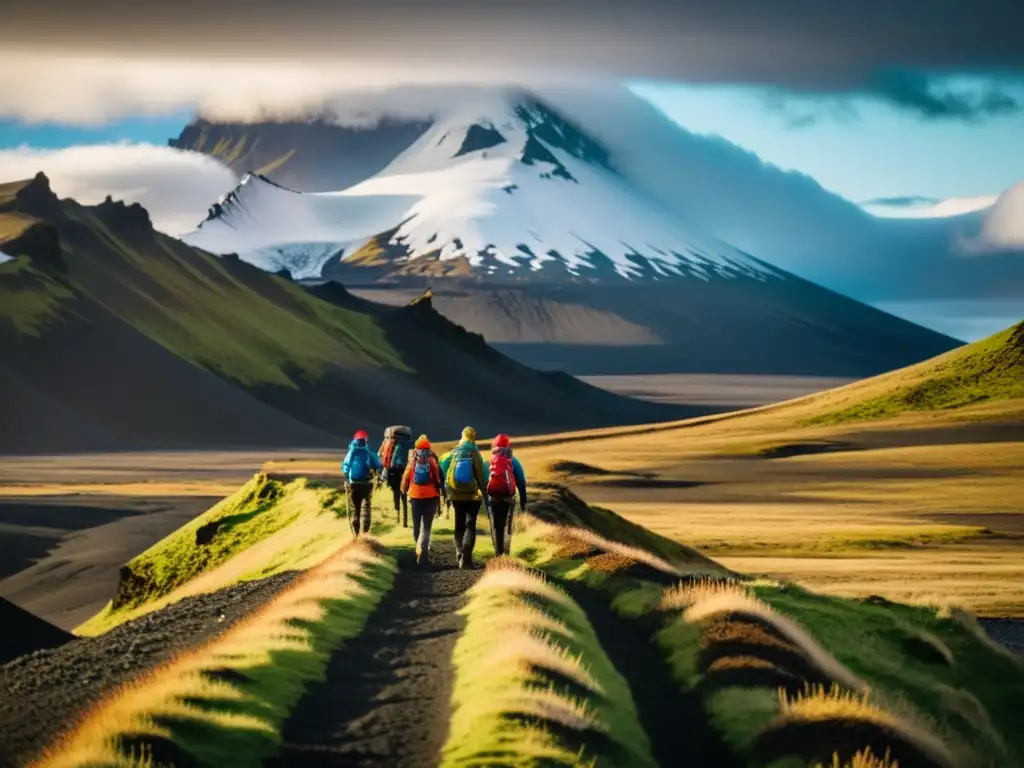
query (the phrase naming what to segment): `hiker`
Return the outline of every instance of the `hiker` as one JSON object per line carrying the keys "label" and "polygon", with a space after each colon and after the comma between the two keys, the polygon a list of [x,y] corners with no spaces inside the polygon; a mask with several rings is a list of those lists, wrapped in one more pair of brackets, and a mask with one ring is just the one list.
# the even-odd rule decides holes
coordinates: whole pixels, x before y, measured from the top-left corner
{"label": "hiker", "polygon": [[361,517],[361,531],[365,534],[369,532],[371,523],[371,507],[374,472],[381,472],[382,465],[378,457],[368,446],[368,433],[363,430],[357,430],[342,464],[342,472],[345,478],[345,486],[352,529],[355,536],[359,537]]}
{"label": "hiker", "polygon": [[438,511],[441,498],[445,493],[444,484],[438,460],[426,435],[421,435],[415,442],[413,454],[401,479],[401,492],[407,495],[412,509],[413,529],[413,536],[416,543],[416,565],[427,564],[430,544],[431,530],[434,518]]}
{"label": "hiker", "polygon": [[386,482],[391,489],[396,520],[401,519],[404,527],[409,528],[409,517],[408,498],[402,490],[403,475],[408,464],[409,454],[412,449],[412,439],[411,428],[407,426],[392,426],[385,429],[384,439],[377,453],[385,470],[380,475],[380,483]]}
{"label": "hiker", "polygon": [[511,554],[511,538],[514,524],[515,496],[518,491],[521,512],[525,512],[527,505],[526,478],[520,462],[514,457],[508,435],[498,434],[492,442],[492,453],[488,468],[487,494],[490,499],[490,511],[491,533],[496,555]]}
{"label": "hiker", "polygon": [[454,507],[455,519],[455,541],[457,565],[461,569],[472,569],[472,557],[476,535],[476,523],[481,504],[488,504],[483,459],[475,443],[477,435],[475,429],[468,426],[463,430],[460,444],[441,459],[440,467],[445,477],[446,492]]}

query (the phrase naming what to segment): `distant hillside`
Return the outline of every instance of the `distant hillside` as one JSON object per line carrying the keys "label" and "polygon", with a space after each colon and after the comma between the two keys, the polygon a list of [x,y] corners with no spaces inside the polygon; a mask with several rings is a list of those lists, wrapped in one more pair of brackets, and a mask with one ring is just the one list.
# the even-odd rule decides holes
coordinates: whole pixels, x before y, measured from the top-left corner
{"label": "distant hillside", "polygon": [[55,197],[45,176],[0,187],[0,249],[16,258],[0,265],[0,400],[3,404],[2,452],[138,447],[321,445],[336,443],[357,427],[382,428],[388,422],[412,423],[418,428],[456,432],[467,421],[486,431],[509,427],[503,420],[516,419],[516,431],[641,421],[678,413],[533,371],[494,353],[461,329],[444,326],[444,337],[404,328],[411,322],[425,329],[438,322],[428,304],[412,312],[378,307],[355,299],[324,301],[286,278],[263,272],[232,257],[217,258],[154,231],[144,208],[109,201],[91,207]]}
{"label": "distant hillside", "polygon": [[833,423],[859,419],[888,417],[911,411],[926,411],[952,409],[980,403],[1024,397],[1024,321],[988,338],[922,363],[829,393],[827,401],[832,408],[812,419],[817,423]]}

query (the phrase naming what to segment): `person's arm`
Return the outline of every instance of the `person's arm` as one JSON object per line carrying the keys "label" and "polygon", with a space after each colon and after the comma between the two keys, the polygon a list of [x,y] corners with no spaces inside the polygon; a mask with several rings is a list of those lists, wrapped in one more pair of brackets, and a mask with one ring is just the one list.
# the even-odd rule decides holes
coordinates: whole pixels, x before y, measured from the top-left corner
{"label": "person's arm", "polygon": [[413,464],[410,463],[403,474],[400,489],[402,494],[408,494],[411,483]]}
{"label": "person's arm", "polygon": [[478,450],[474,455],[474,470],[476,474],[478,485],[485,505],[489,505],[489,498],[487,492],[487,487],[489,471],[489,465],[485,466],[481,453]]}
{"label": "person's arm", "polygon": [[344,459],[342,463],[342,472],[347,482],[347,480],[349,475],[351,462],[352,450],[351,452],[351,448],[346,454]]}
{"label": "person's arm", "polygon": [[515,480],[520,499],[520,505],[521,509],[527,508],[527,494],[525,473],[519,460],[513,457],[512,463]]}

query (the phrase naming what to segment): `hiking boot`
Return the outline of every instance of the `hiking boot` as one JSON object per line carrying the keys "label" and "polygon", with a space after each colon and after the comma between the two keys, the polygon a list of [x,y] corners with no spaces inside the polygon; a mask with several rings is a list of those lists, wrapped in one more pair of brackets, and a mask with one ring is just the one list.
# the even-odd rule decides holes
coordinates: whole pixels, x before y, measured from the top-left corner
{"label": "hiking boot", "polygon": [[417,565],[423,565],[423,550],[417,546],[415,553],[415,561]]}
{"label": "hiking boot", "polygon": [[460,570],[464,568],[464,557],[462,551],[458,550],[456,553],[456,557],[457,567]]}

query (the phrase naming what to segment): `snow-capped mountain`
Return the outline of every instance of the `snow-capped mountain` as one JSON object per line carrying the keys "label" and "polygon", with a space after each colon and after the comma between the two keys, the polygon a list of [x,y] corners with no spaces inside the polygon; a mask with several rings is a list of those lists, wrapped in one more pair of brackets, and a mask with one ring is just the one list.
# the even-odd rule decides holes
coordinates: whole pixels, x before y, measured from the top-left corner
{"label": "snow-capped mountain", "polygon": [[402,221],[410,207],[418,198],[412,196],[335,193],[300,194],[276,185],[261,175],[245,174],[238,186],[219,202],[213,205],[207,218],[195,231],[181,238],[187,243],[216,254],[235,253],[256,266],[272,272],[287,268],[295,278],[318,277],[324,263],[333,256]]}
{"label": "snow-capped mountain", "polygon": [[[214,253],[233,253],[269,271],[287,269],[296,278],[338,279],[361,297],[403,303],[431,284],[436,308],[525,364],[580,374],[707,372],[863,376],[914,362],[955,346],[954,341],[833,293],[748,254],[702,226],[709,208],[700,193],[722,196],[707,168],[676,161],[682,156],[645,110],[600,116],[596,106],[551,100],[515,89],[470,89],[464,98],[440,106],[430,125],[377,172],[347,188],[326,193],[287,190],[258,174],[249,174],[185,240]],[[728,203],[737,214],[764,220],[757,202],[741,195]],[[304,126],[292,123],[288,140],[301,147]],[[686,190],[688,196],[672,196],[659,179]],[[630,129],[617,133],[607,127],[616,120]],[[851,205],[857,222],[873,218]],[[571,119],[562,104],[573,106]]]}
{"label": "snow-capped mountain", "polygon": [[[636,190],[615,168],[607,149],[536,98],[521,92],[501,91],[449,111],[381,172],[349,189],[331,193],[300,193],[284,189],[259,176],[248,174],[238,188],[211,209],[209,218],[183,240],[215,253],[235,253],[266,270],[289,269],[295,277],[313,277],[339,253],[342,267],[370,266],[400,274],[422,274],[435,266],[458,274],[509,280],[623,280],[744,276],[762,279],[782,274],[695,228]],[[375,236],[372,259],[359,247]]]}

